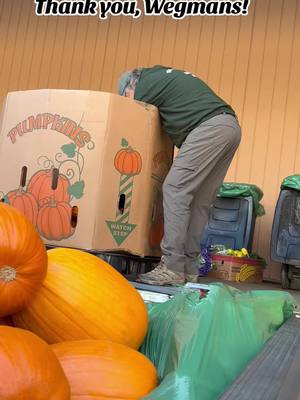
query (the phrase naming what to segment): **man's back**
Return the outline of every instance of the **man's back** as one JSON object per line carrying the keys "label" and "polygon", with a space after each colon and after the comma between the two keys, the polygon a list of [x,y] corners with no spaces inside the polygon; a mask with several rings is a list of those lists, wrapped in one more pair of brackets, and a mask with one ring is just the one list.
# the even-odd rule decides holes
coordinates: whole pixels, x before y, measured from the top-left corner
{"label": "man's back", "polygon": [[155,105],[159,108],[161,119],[165,130],[170,136],[176,146],[180,147],[188,134],[192,130],[202,122],[218,114],[224,112],[235,115],[231,107],[220,98],[201,80],[191,73],[162,66],[155,66],[151,68],[143,68],[140,79],[137,83],[134,97],[138,100]]}

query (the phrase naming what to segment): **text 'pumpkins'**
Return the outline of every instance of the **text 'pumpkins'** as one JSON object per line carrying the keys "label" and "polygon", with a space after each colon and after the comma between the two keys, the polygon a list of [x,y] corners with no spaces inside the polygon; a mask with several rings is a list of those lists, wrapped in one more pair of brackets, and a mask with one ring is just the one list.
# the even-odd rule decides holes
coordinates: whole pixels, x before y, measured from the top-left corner
{"label": "text 'pumpkins'", "polygon": [[62,368],[53,351],[49,345],[32,333],[21,329],[4,326],[0,326],[0,400],[70,400],[70,388],[66,377]]}
{"label": "text 'pumpkins'", "polygon": [[137,351],[123,345],[107,341],[92,340],[76,341],[59,343],[51,346],[62,366],[69,382],[71,389],[71,396],[72,400],[78,400],[109,399],[113,400],[134,399],[140,399],[150,393],[157,385],[158,381],[156,369],[149,359]]}
{"label": "text 'pumpkins'", "polygon": [[13,207],[0,202],[0,316],[4,316],[18,311],[25,307],[41,286],[46,275],[47,267],[47,255],[45,247],[42,241],[31,222],[20,212]]}
{"label": "text 'pumpkins'", "polygon": [[136,289],[132,287],[126,279],[111,266],[97,257],[79,250],[57,248],[48,251],[48,271],[47,276],[41,289],[27,308],[19,313],[13,316],[15,325],[32,331],[50,343],[55,343],[69,340],[92,339],[106,339],[127,345],[133,348],[139,348],[146,334],[148,326],[148,316],[145,304]]}

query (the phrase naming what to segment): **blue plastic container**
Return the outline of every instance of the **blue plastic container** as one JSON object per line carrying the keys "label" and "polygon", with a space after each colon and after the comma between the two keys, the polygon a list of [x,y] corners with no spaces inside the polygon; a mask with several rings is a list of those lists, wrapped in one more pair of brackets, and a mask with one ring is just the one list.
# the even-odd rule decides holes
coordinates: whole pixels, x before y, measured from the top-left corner
{"label": "blue plastic container", "polygon": [[300,191],[289,189],[282,189],[279,196],[276,207],[273,222],[271,240],[271,260],[282,263],[281,274],[281,282],[283,289],[295,289],[300,290]]}
{"label": "blue plastic container", "polygon": [[249,197],[227,198],[218,197],[210,209],[209,219],[201,239],[201,246],[218,245],[224,245],[229,248],[236,249],[247,248],[251,253],[256,217],[253,206],[253,199],[250,195]]}
{"label": "blue plastic container", "polygon": [[292,189],[283,189],[280,193],[277,203],[273,220],[271,243],[271,258],[275,261],[300,266],[300,192]]}

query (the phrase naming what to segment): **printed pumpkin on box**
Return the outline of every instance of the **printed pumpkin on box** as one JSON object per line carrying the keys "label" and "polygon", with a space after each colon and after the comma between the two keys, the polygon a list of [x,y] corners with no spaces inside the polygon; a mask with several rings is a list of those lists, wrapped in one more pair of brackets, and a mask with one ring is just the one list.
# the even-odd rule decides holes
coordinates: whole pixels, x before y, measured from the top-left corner
{"label": "printed pumpkin on box", "polygon": [[[2,195],[5,202],[13,206],[26,215],[29,220],[36,226],[41,236],[49,240],[61,240],[72,236],[75,230],[77,214],[78,210],[77,206],[72,206],[74,199],[79,199],[83,196],[84,190],[84,181],[81,179],[83,162],[81,153],[74,143],[72,143],[61,146],[61,151],[55,155],[55,162],[46,156],[40,156],[37,160],[37,165],[45,167],[36,172],[28,179],[27,175],[28,171],[27,167],[23,166],[21,170],[21,180],[19,188]],[[77,177],[74,183],[74,178],[77,172]],[[73,160],[76,154],[77,159]]]}

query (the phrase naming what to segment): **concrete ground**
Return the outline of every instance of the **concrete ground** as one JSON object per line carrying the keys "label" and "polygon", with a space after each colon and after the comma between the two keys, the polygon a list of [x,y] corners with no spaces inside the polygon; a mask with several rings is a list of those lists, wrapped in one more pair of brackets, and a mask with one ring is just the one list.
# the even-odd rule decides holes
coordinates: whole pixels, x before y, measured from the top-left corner
{"label": "concrete ground", "polygon": [[[240,283],[225,281],[218,280],[206,277],[201,277],[199,281],[200,283],[207,284],[214,282],[220,282],[225,283],[238,289],[247,291],[250,290],[282,290],[281,285],[278,283],[262,282],[264,283],[258,284]],[[300,291],[294,290],[288,290],[288,291],[296,300],[298,305],[299,311],[300,309]]]}

